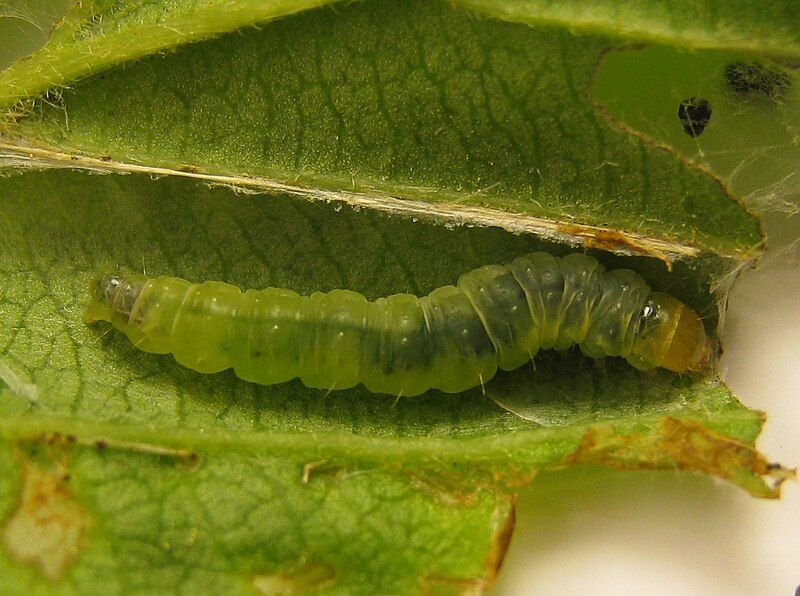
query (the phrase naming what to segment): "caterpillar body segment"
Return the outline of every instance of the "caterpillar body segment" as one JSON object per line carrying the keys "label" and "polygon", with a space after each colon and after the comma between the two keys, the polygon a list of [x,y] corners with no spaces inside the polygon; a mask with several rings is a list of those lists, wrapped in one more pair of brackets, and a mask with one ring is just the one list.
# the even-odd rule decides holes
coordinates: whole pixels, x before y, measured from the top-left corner
{"label": "caterpillar body segment", "polygon": [[245,290],[215,280],[197,285],[175,277],[111,276],[94,283],[86,321],[108,320],[140,349],[158,354],[172,353],[177,362],[199,372],[212,373],[232,368],[241,379],[262,384],[280,383],[299,377],[306,386],[324,389],[344,389],[363,383],[370,391],[412,397],[433,388],[448,392],[459,392],[489,381],[498,369],[513,370],[533,358],[539,349],[565,349],[576,344],[590,357],[621,356],[638,369],[661,367],[677,372],[700,370],[710,357],[710,344],[697,314],[678,300],[664,293],[652,292],[640,276],[629,270],[606,271],[595,259],[578,253],[559,258],[538,251],[503,265],[484,266],[462,275],[455,286],[444,286],[423,297],[400,293],[370,302],[356,291],[340,290],[303,296],[286,289]]}

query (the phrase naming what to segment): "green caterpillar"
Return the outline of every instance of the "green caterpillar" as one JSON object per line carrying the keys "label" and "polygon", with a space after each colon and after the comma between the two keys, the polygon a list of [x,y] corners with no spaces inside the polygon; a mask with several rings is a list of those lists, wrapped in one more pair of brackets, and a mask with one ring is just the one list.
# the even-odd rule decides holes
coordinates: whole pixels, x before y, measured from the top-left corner
{"label": "green caterpillar", "polygon": [[455,286],[444,286],[421,298],[408,294],[397,294],[371,302],[357,292],[340,290],[303,296],[285,289],[246,290],[216,280],[196,285],[177,277],[107,276],[93,283],[86,322],[109,321],[143,351],[160,354],[171,353],[180,364],[206,374],[232,368],[241,379],[262,384],[280,383],[299,377],[308,388],[345,389],[363,383],[369,391],[412,397],[433,388],[446,392],[460,392],[491,380],[498,368],[512,370],[531,360],[539,349],[565,349],[577,343],[588,357],[621,356],[638,369],[662,367],[679,373],[700,370],[710,358],[710,344],[698,315],[671,295],[651,291],[639,274],[623,269],[607,271],[594,259],[578,253],[559,258],[538,251],[503,265],[488,265],[462,275]]}

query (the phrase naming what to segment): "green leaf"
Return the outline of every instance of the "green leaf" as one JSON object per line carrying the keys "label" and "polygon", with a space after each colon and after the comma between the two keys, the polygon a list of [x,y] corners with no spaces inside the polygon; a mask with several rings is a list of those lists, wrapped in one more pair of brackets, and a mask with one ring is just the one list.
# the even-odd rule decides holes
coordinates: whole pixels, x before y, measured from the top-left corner
{"label": "green leaf", "polygon": [[[114,268],[180,275],[193,280],[224,279],[245,287],[276,285],[306,292],[346,286],[373,297],[403,290],[423,294],[481,263],[500,262],[543,246],[539,241],[493,229],[456,229],[282,197],[243,196],[178,178],[100,176],[56,170],[0,178],[0,270],[5,280],[0,301],[0,354],[6,389],[0,400],[0,438],[9,470],[0,508],[5,512],[3,574],[22,590],[41,590],[55,579],[63,591],[103,590],[100,577],[115,578],[107,589],[151,589],[155,585],[215,586],[224,591],[261,582],[330,582],[334,592],[413,591],[429,581],[459,586],[488,583],[501,559],[511,503],[499,493],[528,479],[536,470],[589,462],[625,468],[691,468],[724,477],[761,496],[773,496],[784,471],[771,468],[751,447],[763,419],[739,404],[715,377],[645,376],[621,362],[609,362],[605,373],[578,356],[545,355],[536,366],[498,375],[482,394],[480,388],[453,396],[437,392],[399,401],[358,388],[326,394],[295,382],[263,387],[239,381],[231,372],[203,376],[178,366],[170,357],[144,354],[107,328],[88,327],[82,319],[90,279]],[[671,274],[657,260],[600,256],[608,266],[628,265],[706,311],[713,306],[706,284],[716,259],[679,263]],[[526,398],[535,387],[542,407],[539,422],[526,421],[497,406],[491,399]],[[64,536],[54,545],[24,531],[52,512],[64,514],[46,534]],[[24,478],[43,476],[31,489]],[[28,501],[45,504],[31,513]],[[353,560],[376,562],[353,567]]]}
{"label": "green leaf", "polygon": [[34,0],[12,3],[7,0],[0,4],[0,14],[32,22],[39,28],[51,25],[60,8],[66,5],[69,9],[52,34],[43,48],[33,56],[0,73],[0,106],[14,100],[37,95],[55,85],[60,85],[90,73],[184,43],[196,41],[239,28],[326,4],[333,0],[237,0],[230,2],[215,0],[180,0],[163,3],[143,0],[60,0],[52,4]]}
{"label": "green leaf", "polygon": [[[611,52],[604,58],[593,88],[594,97],[617,123],[639,136],[668,149],[687,161],[714,172],[736,194],[761,213],[768,224],[780,222],[785,230],[782,237],[769,238],[779,244],[785,244],[794,240],[800,232],[800,220],[792,226],[786,226],[786,213],[797,213],[800,193],[800,144],[797,131],[800,127],[800,72],[776,61],[741,53],[704,51],[688,52],[666,47],[651,47],[635,51]],[[677,123],[677,111],[681,102],[692,97],[704,98],[713,110],[708,125],[698,137],[688,136]]]}
{"label": "green leaf", "polygon": [[2,535],[5,552],[0,558],[3,593],[117,593],[133,591],[152,594],[183,592],[288,594],[321,591],[341,593],[407,593],[442,588],[449,594],[472,587],[479,591],[491,578],[499,563],[490,553],[504,551],[512,512],[512,498],[490,490],[475,489],[471,494],[451,494],[446,487],[425,486],[421,480],[372,468],[325,466],[307,467],[305,461],[254,452],[214,451],[195,461],[180,452],[154,452],[145,445],[81,441],[74,445],[65,437],[49,443],[25,443],[0,451],[0,471],[15,483],[0,484],[0,509],[9,514]]}
{"label": "green leaf", "polygon": [[70,0],[31,0],[27,2],[13,2],[9,0],[1,0],[0,5],[0,37],[4,42],[0,47],[0,69],[4,69],[15,61],[36,51],[46,42],[54,25],[65,14]]}
{"label": "green leaf", "polygon": [[[755,253],[762,239],[759,222],[715,174],[622,125],[595,106],[595,73],[617,40],[490,20],[479,20],[442,2],[376,0],[320,9],[192,44],[178,45],[310,6],[287,1],[268,5],[229,1],[230,19],[213,18],[219,3],[77,3],[42,50],[0,74],[0,95],[9,105],[0,138],[0,163],[10,167],[0,179],[0,472],[0,574],[16,592],[186,591],[289,593],[317,590],[341,593],[465,592],[490,585],[513,527],[513,490],[540,470],[587,463],[630,469],[689,469],[722,477],[758,496],[775,497],[788,471],[767,462],[753,447],[764,416],[740,404],[712,371],[697,376],[645,375],[614,359],[599,367],[578,354],[541,354],[534,363],[457,396],[432,391],[413,400],[373,394],[359,388],[327,394],[294,382],[265,387],[242,382],[230,372],[205,376],[180,367],[170,357],[144,354],[107,328],[83,323],[89,280],[115,269],[226,281],[244,287],[284,286],[303,293],[349,287],[372,299],[397,292],[427,293],[475,267],[543,249],[561,255],[581,244],[608,267],[632,267],[654,287],[675,294],[701,313],[711,331],[730,272]],[[162,48],[176,51],[121,64]]]}
{"label": "green leaf", "polygon": [[595,0],[589,3],[579,0],[562,0],[555,2],[548,0],[456,0],[456,4],[501,19],[533,25],[559,25],[580,33],[601,33],[605,35],[696,49],[702,48],[731,49],[793,57],[800,57],[800,6],[792,0],[772,0],[766,3],[747,0],[732,0],[722,3],[712,0],[679,1],[673,0],[628,0],[622,3],[611,0]]}
{"label": "green leaf", "polygon": [[[101,74],[32,106],[12,131],[21,136],[6,147],[51,163],[59,160],[106,170],[186,174],[258,189],[286,190],[321,200],[339,200],[386,210],[539,233],[548,237],[646,254],[694,254],[698,248],[739,255],[761,241],[757,222],[728,196],[711,176],[614,127],[591,103],[589,94],[595,68],[612,42],[601,37],[576,37],[561,31],[473,19],[439,2],[378,0],[341,7],[337,12],[323,9],[198,44]],[[624,234],[606,233],[607,226]]]}

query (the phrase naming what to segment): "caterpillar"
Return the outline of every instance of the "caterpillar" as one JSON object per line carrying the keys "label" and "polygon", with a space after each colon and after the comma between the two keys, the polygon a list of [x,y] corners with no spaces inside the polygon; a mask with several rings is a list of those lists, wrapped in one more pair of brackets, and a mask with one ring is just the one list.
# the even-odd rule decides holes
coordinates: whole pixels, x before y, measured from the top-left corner
{"label": "caterpillar", "polygon": [[576,253],[560,258],[537,251],[506,264],[484,266],[462,275],[455,286],[446,285],[421,298],[405,293],[369,301],[357,292],[340,289],[303,296],[286,289],[245,290],[217,281],[194,284],[176,277],[108,276],[93,281],[86,322],[109,321],[139,349],[156,354],[172,353],[178,363],[202,373],[216,373],[232,367],[239,378],[261,384],[276,384],[299,377],[307,387],[325,389],[346,389],[361,383],[371,392],[413,397],[432,388],[457,393],[488,382],[499,369],[512,370],[531,360],[540,348],[562,350],[576,344],[588,357],[621,356],[639,370],[661,367],[679,373],[702,370],[710,357],[710,343],[698,314],[670,294],[652,291],[638,274],[626,269],[606,270],[596,259]]}

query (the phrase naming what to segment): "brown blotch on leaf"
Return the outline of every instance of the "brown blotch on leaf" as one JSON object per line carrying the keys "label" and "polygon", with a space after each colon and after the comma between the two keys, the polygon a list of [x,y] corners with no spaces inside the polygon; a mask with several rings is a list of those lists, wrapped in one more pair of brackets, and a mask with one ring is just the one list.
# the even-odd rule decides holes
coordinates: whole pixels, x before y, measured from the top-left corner
{"label": "brown blotch on leaf", "polygon": [[623,232],[610,229],[587,229],[581,226],[565,223],[560,226],[566,233],[579,238],[586,249],[595,249],[610,252],[618,252],[632,254],[644,254],[663,261],[666,265],[668,270],[672,270],[672,260],[667,254],[656,249]]}
{"label": "brown blotch on leaf", "polygon": [[35,442],[53,447],[65,448],[73,445],[77,445],[93,447],[100,451],[111,449],[130,451],[162,457],[172,458],[180,465],[195,466],[199,461],[199,456],[197,452],[189,449],[183,449],[148,443],[101,438],[80,437],[58,433],[47,433],[36,437]]}
{"label": "brown blotch on leaf", "polygon": [[404,472],[416,489],[424,491],[436,498],[439,503],[450,506],[474,506],[477,502],[480,491],[487,491],[494,492],[501,486],[506,489],[511,490],[528,485],[536,475],[537,470],[531,470],[524,466],[519,468],[511,462],[507,468],[502,471],[484,470],[472,467],[467,470],[458,468],[449,471],[438,470],[430,472],[423,470],[408,470]]}
{"label": "brown blotch on leaf", "polygon": [[420,586],[420,592],[426,596],[441,596],[448,595],[471,596],[477,596],[484,593],[488,587],[485,579],[481,578],[455,578],[431,575],[427,575],[422,580]]}
{"label": "brown blotch on leaf", "polygon": [[485,559],[485,563],[487,571],[486,584],[486,589],[490,588],[498,574],[500,570],[509,546],[515,526],[516,520],[517,495],[509,495],[508,507],[496,507],[493,517],[493,521],[495,529],[492,538],[492,545],[490,550]]}
{"label": "brown blotch on leaf", "polygon": [[420,582],[420,593],[427,595],[443,595],[456,594],[465,596],[482,594],[491,588],[500,570],[511,540],[516,520],[516,507],[517,499],[516,495],[506,495],[506,499],[499,503],[493,513],[491,542],[489,550],[484,560],[485,571],[482,577],[455,577],[430,574],[423,576]]}
{"label": "brown blotch on leaf", "polygon": [[450,478],[442,474],[427,474],[423,471],[418,472],[407,472],[406,475],[415,489],[420,490],[435,498],[440,504],[451,507],[470,507],[476,505],[481,487],[479,483],[464,483],[457,477]]}
{"label": "brown blotch on leaf", "polygon": [[327,477],[334,480],[338,480],[346,476],[348,472],[346,468],[342,466],[326,460],[318,460],[304,465],[302,471],[301,480],[303,484],[308,484],[313,478],[322,477]]}
{"label": "brown blotch on leaf", "polygon": [[727,480],[743,488],[755,496],[765,498],[779,498],[781,484],[786,480],[794,477],[795,471],[767,461],[751,444],[712,431],[695,421],[664,416],[654,431],[642,434],[619,434],[612,424],[600,424],[589,427],[584,434],[580,444],[575,451],[562,461],[563,466],[581,463],[597,464],[624,470],[655,469],[689,470],[710,474]]}
{"label": "brown blotch on leaf", "polygon": [[270,596],[286,596],[310,593],[331,587],[336,582],[336,572],[330,565],[318,563],[301,563],[289,569],[271,574],[257,575],[253,577],[252,584],[256,590],[262,594]]}
{"label": "brown blotch on leaf", "polygon": [[12,558],[20,562],[37,566],[47,580],[54,582],[62,577],[66,569],[81,550],[90,522],[90,518],[68,488],[69,475],[59,463],[48,467],[21,454],[17,454],[22,466],[22,487],[18,506],[5,523],[2,534],[3,547]]}

